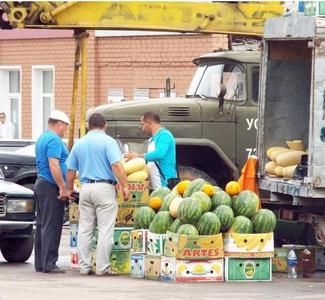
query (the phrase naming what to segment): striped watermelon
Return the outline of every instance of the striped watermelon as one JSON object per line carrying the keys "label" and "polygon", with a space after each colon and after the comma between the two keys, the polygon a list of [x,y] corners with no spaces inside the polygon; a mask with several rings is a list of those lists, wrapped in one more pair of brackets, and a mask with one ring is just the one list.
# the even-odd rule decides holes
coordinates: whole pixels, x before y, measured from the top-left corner
{"label": "striped watermelon", "polygon": [[220,221],[217,215],[211,212],[205,212],[200,218],[198,222],[196,227],[197,227],[200,236],[201,235],[211,235],[218,234],[220,231]]}
{"label": "striped watermelon", "polygon": [[171,226],[170,225],[169,231],[175,233],[176,233],[180,226],[184,224],[183,222],[178,219],[175,219]]}
{"label": "striped watermelon", "polygon": [[179,205],[177,211],[177,215],[180,220],[184,223],[195,224],[199,219],[202,214],[202,209],[199,203],[195,200],[189,197],[183,200]]}
{"label": "striped watermelon", "polygon": [[171,192],[169,188],[167,187],[160,187],[151,192],[150,197],[149,195],[149,199],[153,198],[154,197],[158,197],[162,199],[166,196]]}
{"label": "striped watermelon", "polygon": [[189,197],[195,192],[200,191],[203,186],[206,182],[206,181],[200,178],[196,178],[198,179],[193,180],[186,188],[183,194],[183,196],[184,198]]}
{"label": "striped watermelon", "polygon": [[150,224],[154,218],[155,214],[155,212],[151,207],[147,206],[142,206],[144,207],[140,207],[136,212],[134,216],[134,229],[148,229],[150,225]]}
{"label": "striped watermelon", "polygon": [[233,211],[230,206],[224,205],[219,205],[214,212],[219,218],[221,225],[221,231],[224,232],[231,226],[234,220],[234,215]]}
{"label": "striped watermelon", "polygon": [[161,234],[165,234],[173,222],[173,218],[170,216],[169,212],[165,211],[160,211],[162,212],[158,212],[155,216],[149,227],[149,231],[153,233]]}
{"label": "striped watermelon", "polygon": [[245,216],[248,218],[250,218],[258,211],[260,203],[259,197],[253,192],[249,190],[244,190],[238,194],[234,201],[233,211],[234,211],[235,216]]}
{"label": "striped watermelon", "polygon": [[161,211],[169,211],[169,207],[172,201],[175,197],[180,196],[176,193],[171,192],[167,194],[163,199],[163,201],[160,209],[158,210]]}
{"label": "striped watermelon", "polygon": [[198,235],[198,231],[195,226],[194,226],[190,224],[184,224],[182,225],[178,228],[177,233],[185,235],[191,235],[196,236]]}
{"label": "striped watermelon", "polygon": [[253,224],[251,220],[244,216],[236,216],[232,224],[229,231],[231,232],[238,233],[244,233],[249,234],[253,232]]}
{"label": "striped watermelon", "polygon": [[192,194],[191,198],[197,201],[200,205],[203,213],[210,211],[212,205],[211,198],[205,193],[201,191],[197,191]]}
{"label": "striped watermelon", "polygon": [[210,210],[214,210],[220,205],[226,205],[230,207],[232,207],[232,200],[228,193],[222,190],[217,190],[211,198],[212,205],[212,209]]}
{"label": "striped watermelon", "polygon": [[254,215],[252,219],[254,231],[256,233],[266,233],[273,232],[276,226],[276,217],[274,213],[270,210],[266,209],[261,209]]}

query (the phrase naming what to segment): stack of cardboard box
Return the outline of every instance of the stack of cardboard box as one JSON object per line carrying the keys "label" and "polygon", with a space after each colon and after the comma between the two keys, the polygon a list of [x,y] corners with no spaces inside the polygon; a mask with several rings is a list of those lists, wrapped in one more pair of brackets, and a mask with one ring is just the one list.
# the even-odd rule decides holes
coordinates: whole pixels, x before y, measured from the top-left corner
{"label": "stack of cardboard box", "polygon": [[272,281],[272,258],[274,255],[274,242],[273,233],[251,234],[225,233],[224,236],[225,270],[225,281]]}

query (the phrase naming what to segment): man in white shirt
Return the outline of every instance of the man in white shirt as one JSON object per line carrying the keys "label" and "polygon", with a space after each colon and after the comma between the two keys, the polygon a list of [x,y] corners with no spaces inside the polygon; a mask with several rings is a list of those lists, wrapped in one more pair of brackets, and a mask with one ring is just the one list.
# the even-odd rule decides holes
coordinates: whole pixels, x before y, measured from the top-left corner
{"label": "man in white shirt", "polygon": [[14,128],[14,124],[8,121],[6,121],[6,115],[4,112],[0,112],[0,139],[14,139],[15,130]]}

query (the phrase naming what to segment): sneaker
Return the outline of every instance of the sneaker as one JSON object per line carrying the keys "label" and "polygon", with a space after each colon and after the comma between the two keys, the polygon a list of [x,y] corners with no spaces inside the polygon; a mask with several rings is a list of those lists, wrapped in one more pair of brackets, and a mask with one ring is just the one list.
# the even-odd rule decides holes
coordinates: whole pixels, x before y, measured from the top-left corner
{"label": "sneaker", "polygon": [[80,275],[87,276],[87,275],[91,275],[92,274],[92,270],[80,270]]}
{"label": "sneaker", "polygon": [[103,272],[96,272],[96,275],[99,276],[117,276],[120,274],[110,266]]}
{"label": "sneaker", "polygon": [[64,274],[66,271],[63,269],[56,266],[54,268],[46,272],[46,273],[57,274]]}

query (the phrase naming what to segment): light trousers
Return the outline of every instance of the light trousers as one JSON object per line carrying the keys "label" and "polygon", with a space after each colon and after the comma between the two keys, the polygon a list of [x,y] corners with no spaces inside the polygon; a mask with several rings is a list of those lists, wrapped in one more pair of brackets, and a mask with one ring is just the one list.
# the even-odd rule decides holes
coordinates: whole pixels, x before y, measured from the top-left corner
{"label": "light trousers", "polygon": [[80,192],[79,205],[80,217],[79,221],[78,244],[79,261],[80,271],[89,271],[92,269],[91,260],[91,246],[94,230],[97,223],[98,230],[98,234],[96,256],[96,273],[103,273],[110,266],[109,259],[114,241],[114,229],[118,208],[115,188],[113,185],[106,183],[88,183],[82,185]]}

